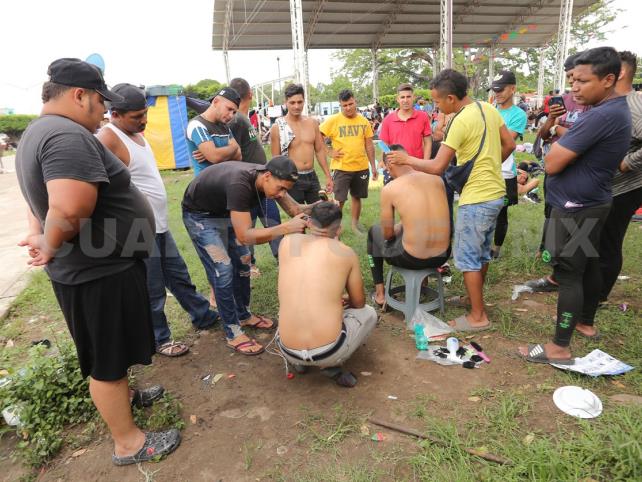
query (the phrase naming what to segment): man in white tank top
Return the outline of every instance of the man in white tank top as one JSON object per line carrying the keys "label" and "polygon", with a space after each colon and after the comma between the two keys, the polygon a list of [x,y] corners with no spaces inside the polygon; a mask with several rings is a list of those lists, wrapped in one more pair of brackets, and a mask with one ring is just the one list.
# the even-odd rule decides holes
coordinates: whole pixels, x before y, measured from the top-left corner
{"label": "man in white tank top", "polygon": [[156,223],[155,250],[151,257],[145,259],[147,271],[147,280],[157,352],[162,355],[173,357],[185,354],[189,349],[186,343],[171,340],[171,333],[164,310],[167,287],[190,317],[196,330],[210,328],[219,318],[218,313],[210,309],[209,301],[198,292],[192,282],[186,265],[179,252],[168,226],[167,203],[166,191],[150,146],[142,134],[147,124],[147,105],[144,91],[130,84],[119,84],[112,89],[123,97],[124,101],[111,104],[111,122],[103,127],[97,135],[98,139],[129,168],[132,182],[146,197],[152,207]]}

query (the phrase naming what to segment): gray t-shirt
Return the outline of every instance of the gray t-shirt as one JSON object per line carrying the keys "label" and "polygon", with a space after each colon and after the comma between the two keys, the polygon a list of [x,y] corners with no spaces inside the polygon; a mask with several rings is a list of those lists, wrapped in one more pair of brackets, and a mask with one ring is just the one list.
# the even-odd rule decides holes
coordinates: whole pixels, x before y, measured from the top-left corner
{"label": "gray t-shirt", "polygon": [[137,258],[147,257],[151,253],[154,242],[155,224],[152,210],[144,195],[131,183],[129,170],[119,159],[108,150],[87,129],[67,118],[55,115],[45,115],[33,121],[22,136],[16,156],[16,169],[20,187],[30,209],[43,226],[49,207],[49,203],[46,182],[57,179],[69,179],[98,184],[98,195],[95,207],[90,219],[83,224],[79,233],[64,245],[45,268],[52,280],[67,285],[75,285],[102,278],[125,270],[132,266]]}
{"label": "gray t-shirt", "polygon": [[230,122],[229,127],[235,139],[239,145],[242,153],[242,161],[252,163],[265,165],[267,161],[266,155],[257,134],[256,130],[246,115],[238,111]]}

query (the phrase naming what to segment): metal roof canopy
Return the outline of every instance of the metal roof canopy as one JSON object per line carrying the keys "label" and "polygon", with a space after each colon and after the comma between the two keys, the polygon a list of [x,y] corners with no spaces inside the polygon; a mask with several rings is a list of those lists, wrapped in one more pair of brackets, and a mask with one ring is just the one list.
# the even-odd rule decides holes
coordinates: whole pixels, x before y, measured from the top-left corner
{"label": "metal roof canopy", "polygon": [[[305,49],[388,48],[404,48],[431,47],[440,45],[440,0],[395,0],[386,2],[367,0],[345,1],[301,0]],[[452,46],[494,46],[502,48],[539,47],[548,42],[558,31],[560,7],[564,0],[453,0],[452,19]],[[214,50],[259,50],[292,48],[292,36],[289,0],[216,0],[214,6],[212,44]],[[598,0],[574,0],[572,11],[573,17],[584,11]]]}
{"label": "metal roof canopy", "polygon": [[[228,50],[293,49],[295,79],[304,85],[306,99],[308,80],[307,51],[311,48],[358,48],[371,49],[372,55],[373,97],[378,98],[377,79],[377,50],[384,48],[432,48],[436,51],[438,68],[451,67],[453,46],[488,48],[489,52],[489,84],[493,78],[494,54],[497,48],[543,47],[557,34],[556,64],[554,85],[560,90],[564,88],[563,63],[568,51],[572,18],[584,11],[599,0],[464,0],[398,0],[379,2],[369,0],[343,1],[317,0],[214,0],[212,48],[223,51],[227,81],[230,81]],[[540,103],[543,97],[543,56],[540,56],[538,95]]]}

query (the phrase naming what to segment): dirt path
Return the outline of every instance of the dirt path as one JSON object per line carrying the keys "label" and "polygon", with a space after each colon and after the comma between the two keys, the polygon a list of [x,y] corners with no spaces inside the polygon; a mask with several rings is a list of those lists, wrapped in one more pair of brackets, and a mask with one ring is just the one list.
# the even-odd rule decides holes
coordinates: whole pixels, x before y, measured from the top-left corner
{"label": "dirt path", "polygon": [[[347,365],[360,379],[355,389],[341,389],[315,371],[287,380],[281,358],[267,354],[251,358],[232,353],[224,347],[221,332],[208,333],[197,338],[190,354],[180,359],[156,358],[152,368],[144,370],[140,377],[141,383],[161,383],[182,401],[187,425],[183,433],[183,443],[174,455],[157,464],[146,464],[142,467],[149,472],[157,471],[154,481],[252,481],[291,476],[323,460],[323,453],[310,458],[310,432],[298,424],[311,413],[332,416],[337,405],[360,415],[373,414],[380,418],[422,429],[422,422],[411,414],[421,410],[430,414],[439,413],[464,425],[479,406],[480,400],[469,400],[472,392],[525,390],[536,400],[537,411],[529,415],[529,423],[537,424],[537,431],[554,430],[557,416],[549,393],[536,393],[536,385],[551,375],[551,367],[533,368],[517,362],[513,354],[515,342],[503,340],[496,332],[476,337],[492,358],[492,363],[475,370],[439,366],[430,362],[415,360],[414,342],[396,314],[386,314],[373,335]],[[145,479],[136,467],[116,468],[110,462],[112,444],[106,435],[80,456],[72,459],[69,452],[62,454],[40,480],[104,480],[137,481]],[[369,437],[357,434],[342,444],[342,453],[347,456],[374,449]],[[408,438],[383,429],[387,436],[386,447],[403,446],[411,453],[415,444]],[[220,381],[213,386],[210,379],[217,373],[224,374]],[[211,374],[208,383],[201,380]],[[372,432],[383,430],[370,426]],[[193,414],[197,423],[189,421]]]}

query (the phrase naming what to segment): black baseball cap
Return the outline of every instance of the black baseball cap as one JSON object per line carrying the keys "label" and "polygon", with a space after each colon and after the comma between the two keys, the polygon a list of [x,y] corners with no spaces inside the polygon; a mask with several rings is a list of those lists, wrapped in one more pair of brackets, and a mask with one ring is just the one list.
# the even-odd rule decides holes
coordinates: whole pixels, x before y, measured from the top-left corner
{"label": "black baseball cap", "polygon": [[56,60],[49,65],[47,74],[50,76],[50,81],[59,84],[68,86],[85,88],[95,90],[105,99],[112,102],[122,100],[121,96],[110,91],[106,85],[101,72],[99,68],[89,63],[76,58],[62,58]]}
{"label": "black baseball cap", "polygon": [[508,85],[516,85],[516,77],[511,71],[505,70],[495,76],[488,91],[492,90],[495,92],[500,92]]}
{"label": "black baseball cap", "polygon": [[241,99],[239,93],[234,89],[230,87],[225,87],[219,91],[212,97],[207,101],[211,102],[217,97],[223,97],[229,100],[235,104],[238,108],[240,104]]}
{"label": "black baseball cap", "polygon": [[276,156],[267,163],[266,168],[271,174],[279,179],[287,181],[296,182],[298,179],[298,171],[294,162],[288,156]]}
{"label": "black baseball cap", "polygon": [[110,102],[109,107],[125,111],[136,111],[145,109],[147,105],[145,93],[141,88],[127,83],[121,83],[113,87],[112,91],[122,97],[122,100]]}

